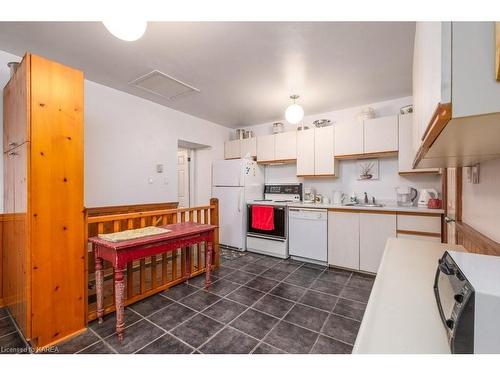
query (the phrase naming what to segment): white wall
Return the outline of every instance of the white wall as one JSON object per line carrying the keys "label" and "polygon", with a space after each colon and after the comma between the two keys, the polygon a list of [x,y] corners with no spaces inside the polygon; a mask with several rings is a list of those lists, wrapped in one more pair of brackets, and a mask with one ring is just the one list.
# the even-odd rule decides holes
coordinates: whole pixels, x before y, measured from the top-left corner
{"label": "white wall", "polygon": [[463,172],[462,221],[489,237],[493,240],[500,243],[500,184],[498,178],[500,174],[500,159],[480,163],[480,184],[467,183],[467,173],[465,167]]}
{"label": "white wall", "polygon": [[[375,196],[378,200],[389,201],[396,201],[395,186],[411,186],[418,189],[425,188],[433,188],[441,192],[441,181],[439,176],[433,175],[411,176],[403,177],[398,175],[398,162],[396,157],[379,159],[379,180],[357,180],[357,168],[355,160],[340,161],[340,172],[338,178],[301,179],[296,177],[296,164],[266,166],[266,183],[278,183],[303,182],[305,187],[312,187],[318,193],[332,197],[334,190],[340,190],[350,195],[354,191],[358,197],[363,197],[363,192],[367,192],[369,196]],[[313,127],[312,122],[317,119],[331,119],[335,124],[356,117],[364,107],[372,107],[375,111],[377,117],[385,116],[399,113],[400,108],[412,103],[412,97],[405,97],[397,99],[334,111],[320,114],[305,116],[303,123],[309,127]],[[247,128],[253,130],[256,136],[270,134],[272,133],[271,122],[252,126]],[[285,124],[285,130],[291,130],[296,129],[296,125]],[[285,120],[276,120],[283,122]]]}
{"label": "white wall", "polygon": [[[211,162],[223,158],[224,142],[229,136],[230,130],[221,126],[96,83],[85,80],[84,124],[85,138],[85,207],[99,206],[177,201],[177,191],[176,159],[178,139],[210,146],[206,149],[196,151],[195,180],[195,204],[206,204],[211,196]],[[7,61],[20,61],[18,57],[0,51],[0,82],[7,82],[9,73],[5,65]],[[164,164],[164,174],[156,174],[156,164]],[[149,177],[153,178],[153,184],[148,183]],[[3,192],[3,182],[0,185]]]}

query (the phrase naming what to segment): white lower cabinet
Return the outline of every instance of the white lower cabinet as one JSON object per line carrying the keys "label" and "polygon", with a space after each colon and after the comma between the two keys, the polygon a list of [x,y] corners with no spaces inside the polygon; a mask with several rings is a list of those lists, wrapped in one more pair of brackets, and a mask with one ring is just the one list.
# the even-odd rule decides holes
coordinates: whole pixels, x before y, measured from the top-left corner
{"label": "white lower cabinet", "polygon": [[350,212],[333,211],[328,213],[328,262],[330,265],[353,269],[359,269],[359,259],[360,254],[359,249],[359,214]]}
{"label": "white lower cabinet", "polygon": [[330,211],[328,217],[328,264],[334,266],[375,273],[377,272],[385,247],[388,237],[396,237],[396,214],[358,213],[354,212]]}
{"label": "white lower cabinet", "polygon": [[359,254],[359,270],[376,273],[378,269],[386,244],[388,238],[392,237],[396,237],[396,214],[382,214],[360,213],[359,226],[359,235],[360,239]]}

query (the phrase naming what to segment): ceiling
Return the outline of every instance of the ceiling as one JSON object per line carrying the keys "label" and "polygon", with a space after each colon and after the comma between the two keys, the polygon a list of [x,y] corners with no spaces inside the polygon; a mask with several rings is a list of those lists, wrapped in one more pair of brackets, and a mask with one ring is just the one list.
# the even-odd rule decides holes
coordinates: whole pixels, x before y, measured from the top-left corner
{"label": "ceiling", "polygon": [[[291,94],[301,95],[299,101],[307,115],[411,95],[412,58],[415,23],[411,22],[150,22],[143,38],[134,42],[126,42],[113,37],[100,22],[0,22],[0,49],[20,56],[29,51],[83,70],[88,79],[198,117],[229,127],[238,127],[269,122],[282,119]],[[149,93],[127,83],[154,70],[158,70],[200,90],[169,99]]]}

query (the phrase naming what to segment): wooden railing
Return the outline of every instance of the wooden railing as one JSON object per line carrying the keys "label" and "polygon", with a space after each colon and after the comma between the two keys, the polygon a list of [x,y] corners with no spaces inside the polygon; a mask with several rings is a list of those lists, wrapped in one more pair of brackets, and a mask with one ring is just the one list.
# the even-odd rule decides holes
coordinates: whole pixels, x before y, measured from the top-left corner
{"label": "wooden railing", "polygon": [[[158,256],[154,256],[128,263],[126,274],[126,296],[125,305],[131,304],[171,287],[184,281],[183,276],[186,270],[186,264],[190,264],[190,271],[192,278],[205,272],[204,244],[187,248],[183,248]],[[217,198],[212,198],[207,206],[138,212],[94,216],[90,217],[86,215],[87,238],[106,233],[110,233],[124,230],[186,222],[204,223],[218,225],[218,202]],[[95,289],[94,256],[91,245],[87,241],[88,255],[87,263],[88,267],[88,321],[96,319]],[[114,284],[112,268],[109,263],[105,261],[104,270],[104,298],[105,314],[114,311]],[[213,267],[219,267],[218,229],[216,231],[214,245],[214,258],[212,263]],[[190,262],[186,262],[189,256]]]}

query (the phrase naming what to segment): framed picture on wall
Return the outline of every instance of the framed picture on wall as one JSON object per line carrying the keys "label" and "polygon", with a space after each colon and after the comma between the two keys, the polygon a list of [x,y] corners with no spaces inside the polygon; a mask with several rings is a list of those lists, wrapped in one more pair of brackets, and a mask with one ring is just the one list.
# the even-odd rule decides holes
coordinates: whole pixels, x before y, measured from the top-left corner
{"label": "framed picture on wall", "polygon": [[358,180],[379,180],[379,159],[364,159],[362,160],[358,160],[357,162]]}

